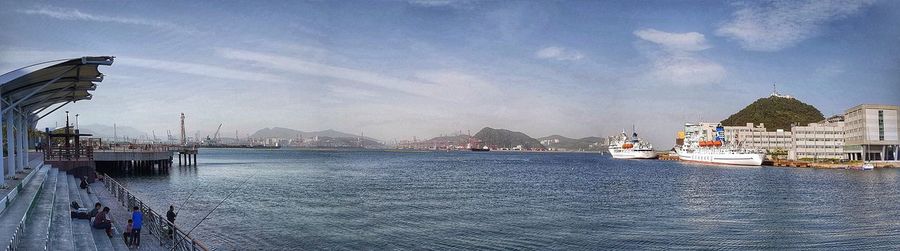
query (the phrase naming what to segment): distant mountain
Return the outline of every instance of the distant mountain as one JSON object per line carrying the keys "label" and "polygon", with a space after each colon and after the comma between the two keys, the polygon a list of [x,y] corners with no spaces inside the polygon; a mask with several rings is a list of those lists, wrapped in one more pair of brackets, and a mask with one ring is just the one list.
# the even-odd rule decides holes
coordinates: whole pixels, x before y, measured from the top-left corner
{"label": "distant mountain", "polygon": [[485,127],[473,136],[479,139],[487,146],[494,146],[504,148],[512,148],[521,145],[526,148],[541,149],[545,148],[539,141],[521,132],[512,131],[504,129],[496,129],[488,127]]}
{"label": "distant mountain", "polygon": [[579,139],[570,138],[559,135],[552,135],[536,139],[541,142],[541,144],[548,148],[558,149],[573,150],[600,150],[602,144],[605,139],[598,137],[587,137]]}
{"label": "distant mountain", "polygon": [[[93,137],[98,138],[112,138],[117,135],[120,139],[125,137],[132,138],[137,138],[149,135],[148,133],[134,128],[129,126],[117,126],[94,124],[90,124],[88,125],[79,125],[79,131],[84,134],[93,134],[92,138]],[[159,137],[161,135],[156,135]]]}
{"label": "distant mountain", "polygon": [[777,129],[783,129],[788,132],[791,128],[791,124],[805,125],[811,123],[820,121],[825,118],[820,111],[811,105],[806,104],[796,99],[773,96],[759,99],[749,105],[721,122],[724,126],[743,126],[749,123],[759,124],[764,123],[765,128],[769,131],[773,131]]}
{"label": "distant mountain", "polygon": [[[275,138],[288,139],[297,138],[298,135],[304,138],[320,137],[339,138],[355,138],[360,137],[357,135],[341,132],[330,129],[321,131],[316,131],[308,132],[286,128],[276,127],[271,128],[266,128],[258,130],[249,137],[254,138],[258,138],[262,139],[267,138]],[[373,141],[378,141],[377,139],[366,137],[362,138]]]}
{"label": "distant mountain", "polygon": [[426,143],[445,144],[449,142],[450,144],[457,145],[464,145],[468,143],[469,136],[465,135],[456,135],[454,136],[441,136],[437,137],[424,141]]}

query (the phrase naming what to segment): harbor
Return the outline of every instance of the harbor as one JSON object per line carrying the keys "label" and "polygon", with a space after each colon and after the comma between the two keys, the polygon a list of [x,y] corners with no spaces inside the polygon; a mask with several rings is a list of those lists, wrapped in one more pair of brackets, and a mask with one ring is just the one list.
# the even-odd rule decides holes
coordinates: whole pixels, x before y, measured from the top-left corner
{"label": "harbor", "polygon": [[5,250],[101,251],[338,250],[900,250],[900,46],[900,1],[878,0],[802,1],[610,1],[412,0],[390,1],[48,1],[0,0],[0,218],[0,242]]}

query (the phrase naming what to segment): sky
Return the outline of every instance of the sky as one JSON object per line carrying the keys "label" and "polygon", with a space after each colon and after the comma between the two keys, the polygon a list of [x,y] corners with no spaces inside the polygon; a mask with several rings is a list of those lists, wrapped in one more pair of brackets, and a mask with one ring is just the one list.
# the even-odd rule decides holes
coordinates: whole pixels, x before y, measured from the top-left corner
{"label": "sky", "polygon": [[476,132],[484,126],[521,131],[535,138],[558,133],[569,137],[608,136],[635,125],[639,134],[657,146],[669,146],[685,122],[718,121],[772,92],[772,86],[820,109],[827,116],[862,103],[899,104],[900,93],[900,1],[858,0],[824,1],[414,1],[0,1],[0,73],[38,62],[91,55],[115,55],[115,64],[99,68],[106,75],[90,100],[71,104],[38,122],[39,129],[65,122],[64,109],[79,114],[80,124],[126,125],[148,132],[178,131],[179,113],[186,113],[186,131],[209,135],[221,123],[225,137],[238,132],[242,137],[264,127],[284,127],[307,131],[333,129],[387,140],[425,138],[457,132]]}

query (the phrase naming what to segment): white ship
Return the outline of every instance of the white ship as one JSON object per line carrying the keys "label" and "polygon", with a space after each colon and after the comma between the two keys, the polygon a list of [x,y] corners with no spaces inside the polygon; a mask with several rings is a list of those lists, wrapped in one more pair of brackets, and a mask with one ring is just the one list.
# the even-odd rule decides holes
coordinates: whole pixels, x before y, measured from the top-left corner
{"label": "white ship", "polygon": [[693,124],[687,123],[685,126],[685,136],[683,144],[675,147],[675,150],[681,160],[686,161],[720,164],[735,165],[757,166],[761,165],[765,157],[764,151],[757,149],[745,149],[735,144],[731,144],[725,139],[724,132],[724,128],[719,123],[707,123]]}
{"label": "white ship", "polygon": [[635,131],[630,139],[624,130],[623,130],[621,134],[617,136],[609,138],[609,143],[608,150],[613,158],[622,159],[653,159],[658,157],[651,144],[643,141],[643,140],[637,137],[637,133]]}

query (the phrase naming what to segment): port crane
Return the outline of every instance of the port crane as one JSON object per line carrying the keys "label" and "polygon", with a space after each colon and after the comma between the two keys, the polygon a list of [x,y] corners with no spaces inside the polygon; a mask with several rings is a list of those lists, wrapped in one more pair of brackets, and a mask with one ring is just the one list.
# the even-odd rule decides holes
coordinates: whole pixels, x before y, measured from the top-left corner
{"label": "port crane", "polygon": [[222,126],[222,124],[221,122],[217,129],[214,135],[213,139],[217,141],[218,141],[218,138],[220,130]]}
{"label": "port crane", "polygon": [[206,138],[206,144],[209,145],[214,145],[218,143],[218,139],[219,133],[223,124],[220,123],[220,124],[217,129],[212,138],[211,139],[208,135]]}

